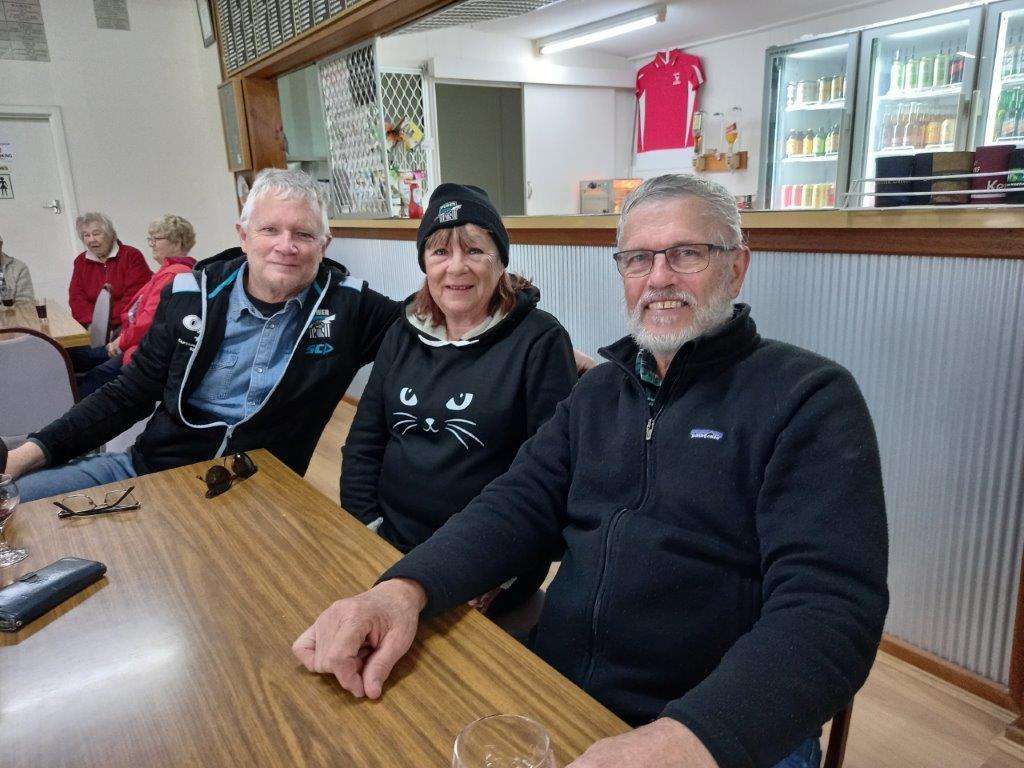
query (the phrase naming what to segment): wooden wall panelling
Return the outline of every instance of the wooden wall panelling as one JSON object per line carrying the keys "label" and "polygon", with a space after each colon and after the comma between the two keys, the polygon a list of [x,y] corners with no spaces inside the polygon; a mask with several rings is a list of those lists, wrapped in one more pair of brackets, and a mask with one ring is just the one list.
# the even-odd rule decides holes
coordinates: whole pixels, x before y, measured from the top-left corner
{"label": "wooden wall panelling", "polygon": [[276,79],[269,78],[245,77],[241,79],[245,106],[245,116],[254,173],[265,167],[285,167],[285,151],[283,133],[283,126]]}

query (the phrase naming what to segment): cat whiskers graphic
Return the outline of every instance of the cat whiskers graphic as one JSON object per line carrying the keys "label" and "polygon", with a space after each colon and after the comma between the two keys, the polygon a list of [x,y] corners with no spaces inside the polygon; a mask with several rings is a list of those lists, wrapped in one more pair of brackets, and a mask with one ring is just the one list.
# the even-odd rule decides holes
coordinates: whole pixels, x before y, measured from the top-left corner
{"label": "cat whiskers graphic", "polygon": [[484,447],[484,443],[478,438],[468,429],[459,424],[467,424],[474,427],[477,426],[476,422],[466,419],[456,418],[446,419],[444,428],[449,432],[468,450],[470,446],[460,436],[459,432],[472,439],[482,447]]}
{"label": "cat whiskers graphic", "polygon": [[401,432],[403,435],[411,429],[416,426],[418,422],[418,418],[412,414],[405,412],[393,412],[394,416],[406,417],[393,424],[393,428],[396,430],[404,426]]}

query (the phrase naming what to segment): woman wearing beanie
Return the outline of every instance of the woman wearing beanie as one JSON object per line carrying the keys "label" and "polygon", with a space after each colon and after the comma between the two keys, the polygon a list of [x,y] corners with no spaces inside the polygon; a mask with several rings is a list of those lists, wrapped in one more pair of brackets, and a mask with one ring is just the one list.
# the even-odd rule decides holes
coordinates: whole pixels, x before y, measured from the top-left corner
{"label": "woman wearing beanie", "polygon": [[[551,416],[557,403],[568,395],[577,378],[569,335],[554,317],[536,307],[541,293],[526,279],[507,272],[509,239],[500,216],[482,188],[446,183],[436,188],[417,232],[419,267],[427,274],[422,288],[407,300],[403,318],[392,326],[383,341],[343,450],[340,504],[404,553],[423,541],[509,468],[520,446]],[[538,552],[536,566],[499,593],[489,612],[496,616],[525,602],[540,586],[557,552]],[[478,604],[486,610],[491,594]]]}

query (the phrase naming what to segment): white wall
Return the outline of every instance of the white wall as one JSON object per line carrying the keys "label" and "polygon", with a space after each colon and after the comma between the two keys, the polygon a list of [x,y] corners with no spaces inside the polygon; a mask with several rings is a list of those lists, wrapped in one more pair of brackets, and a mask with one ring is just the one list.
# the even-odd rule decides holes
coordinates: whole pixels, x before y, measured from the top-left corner
{"label": "white wall", "polygon": [[[132,0],[129,4],[131,31],[97,30],[92,0],[41,0],[51,62],[0,61],[0,103],[15,105],[57,105],[62,113],[79,211],[100,210],[111,216],[122,240],[149,254],[145,240],[148,223],[163,213],[176,213],[190,220],[197,229],[197,243],[192,255],[201,258],[237,243],[232,227],[237,215],[232,176],[227,169],[216,88],[220,80],[216,48],[203,49],[195,5],[191,0]],[[64,274],[39,276],[40,283],[59,279],[65,284],[70,276],[71,253],[66,261],[56,261],[54,268]],[[14,256],[19,245],[11,241],[4,248]]]}
{"label": "white wall", "polygon": [[[757,190],[760,152],[765,53],[768,47],[793,43],[805,37],[817,36],[903,18],[911,15],[944,9],[951,5],[950,0],[887,0],[837,13],[802,20],[703,43],[681,46],[686,52],[701,57],[707,79],[699,94],[699,105],[708,118],[718,110],[726,115],[733,106],[741,106],[743,118],[740,128],[745,149],[749,152],[747,171],[709,174],[710,178],[723,184],[734,194],[756,194]],[[692,150],[663,150],[635,155],[633,170],[636,177],[647,178],[665,172],[691,171]],[[652,53],[632,61],[637,70],[653,57]],[[709,118],[707,130],[715,130]]]}
{"label": "white wall", "polygon": [[624,177],[630,173],[634,106],[632,87],[636,75],[627,59],[593,50],[578,49],[540,58],[534,54],[531,40],[464,28],[456,28],[387,37],[380,42],[380,66],[415,68],[429,63],[440,80],[523,84],[524,156],[524,178],[533,193],[526,202],[528,215],[577,213],[579,209],[579,184],[580,180]]}

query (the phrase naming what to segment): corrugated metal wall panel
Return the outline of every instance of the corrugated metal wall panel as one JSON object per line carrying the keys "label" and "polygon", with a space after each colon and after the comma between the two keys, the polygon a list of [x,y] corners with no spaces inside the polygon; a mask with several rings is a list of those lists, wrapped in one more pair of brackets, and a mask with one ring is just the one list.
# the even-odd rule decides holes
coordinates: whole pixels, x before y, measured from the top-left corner
{"label": "corrugated metal wall panel", "polygon": [[[1024,537],[1021,468],[1024,457],[1024,316],[1024,261],[791,253],[755,253],[741,299],[750,303],[762,334],[814,350],[845,365],[855,374],[873,414],[881,448],[891,535],[890,584],[893,596],[886,631],[998,682],[1007,684],[1013,613]],[[531,277],[542,290],[542,306],[560,318],[578,347],[589,353],[624,334],[621,287],[610,261],[610,249],[560,246],[512,246],[512,270]],[[391,296],[406,296],[421,284],[413,242],[343,240],[332,243],[332,254],[377,289]]]}

